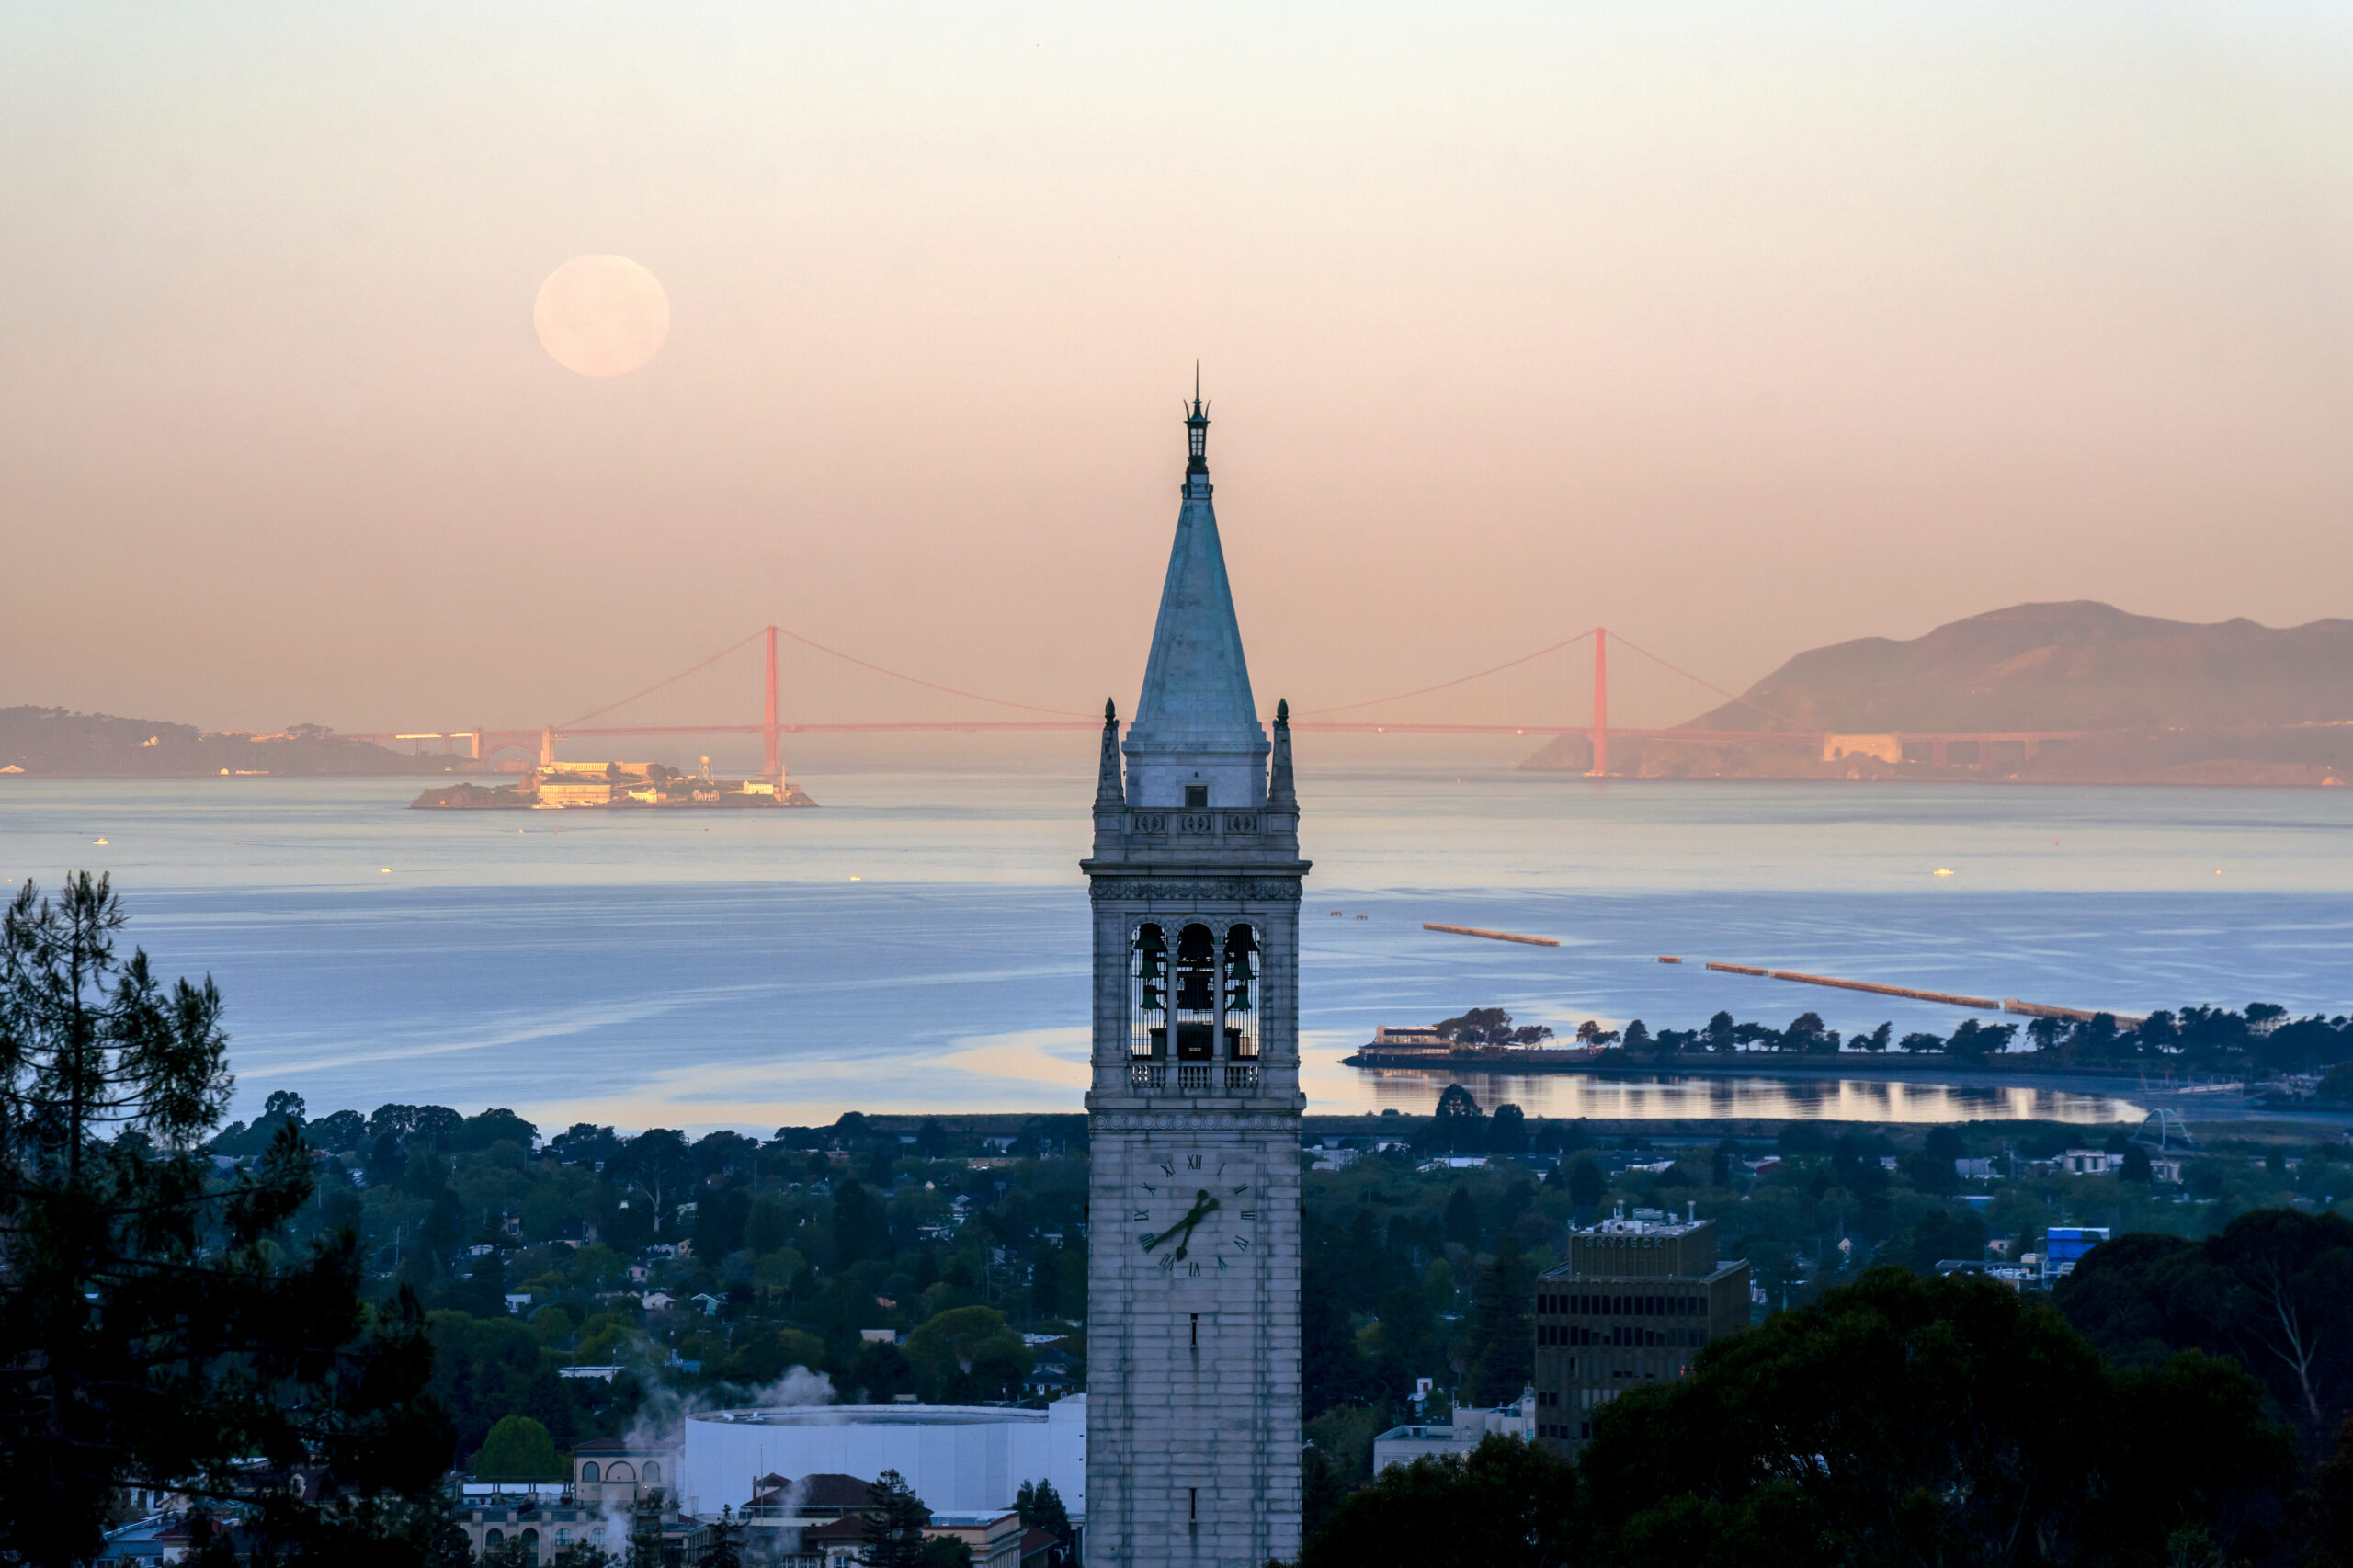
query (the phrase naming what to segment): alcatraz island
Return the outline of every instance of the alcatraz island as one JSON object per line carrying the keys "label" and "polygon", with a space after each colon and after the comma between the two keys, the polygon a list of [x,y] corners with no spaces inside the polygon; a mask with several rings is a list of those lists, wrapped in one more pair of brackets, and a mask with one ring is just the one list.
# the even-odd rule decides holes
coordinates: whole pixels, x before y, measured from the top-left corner
{"label": "alcatraz island", "polygon": [[766,809],[814,806],[818,804],[785,776],[764,779],[714,779],[706,756],[699,772],[689,773],[649,762],[543,761],[513,784],[491,786],[466,782],[425,790],[411,804],[413,809],[506,810],[594,809]]}

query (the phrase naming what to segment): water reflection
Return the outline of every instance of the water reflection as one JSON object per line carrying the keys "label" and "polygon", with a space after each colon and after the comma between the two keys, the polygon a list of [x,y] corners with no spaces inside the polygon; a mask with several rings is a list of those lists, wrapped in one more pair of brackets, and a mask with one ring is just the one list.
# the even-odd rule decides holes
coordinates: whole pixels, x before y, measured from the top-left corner
{"label": "water reflection", "polygon": [[1427,1115],[1450,1082],[1463,1085],[1484,1110],[1513,1102],[1531,1116],[1642,1120],[1754,1119],[1925,1123],[1995,1119],[2029,1119],[2090,1125],[2140,1120],[2146,1110],[2122,1098],[2025,1085],[1961,1084],[1876,1078],[1795,1079],[1702,1074],[1520,1074],[1345,1069],[1319,1078],[1310,1093],[1312,1109],[1324,1115],[1395,1109],[1404,1114]]}

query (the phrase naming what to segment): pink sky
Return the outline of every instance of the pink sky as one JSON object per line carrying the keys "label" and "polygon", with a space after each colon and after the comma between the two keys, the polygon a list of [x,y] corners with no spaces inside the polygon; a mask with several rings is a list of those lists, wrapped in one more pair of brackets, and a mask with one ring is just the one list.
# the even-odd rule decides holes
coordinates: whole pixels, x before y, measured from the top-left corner
{"label": "pink sky", "polygon": [[[1133,700],[1177,498],[1180,396],[1203,361],[1221,518],[1261,701],[1342,702],[1472,670],[1600,621],[1734,688],[1807,645],[1928,626],[2019,599],[2096,597],[2162,616],[2292,622],[2353,611],[2353,13],[2316,6],[815,7],[131,6],[23,3],[0,12],[0,698],[228,726],[539,724],[607,701],[774,619],[884,664],[1051,706]],[[629,255],[663,279],[674,316],[666,348],[631,376],[589,381],[554,365],[531,335],[533,292],[560,262],[589,251]],[[1629,673],[1620,722],[1683,719],[1712,699]]]}

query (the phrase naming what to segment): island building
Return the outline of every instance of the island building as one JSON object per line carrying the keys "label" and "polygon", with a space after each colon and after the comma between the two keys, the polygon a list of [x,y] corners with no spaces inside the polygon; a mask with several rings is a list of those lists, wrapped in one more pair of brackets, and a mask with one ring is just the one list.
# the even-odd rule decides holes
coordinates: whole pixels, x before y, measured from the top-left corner
{"label": "island building", "polygon": [[1278,705],[1271,737],[1257,717],[1221,547],[1204,449],[1209,420],[1197,391],[1186,421],[1189,449],[1176,532],[1137,711],[1124,739],[1107,702],[1088,860],[1094,947],[1086,1551],[1090,1568],[1249,1568],[1298,1556],[1302,1532],[1300,1301],[1301,1181],[1296,974],[1302,879],[1287,705]]}
{"label": "island building", "polygon": [[1747,1260],[1720,1263],[1714,1221],[1673,1218],[1666,1210],[1639,1210],[1628,1219],[1621,1204],[1608,1220],[1569,1233],[1567,1261],[1540,1275],[1535,1286],[1535,1437],[1556,1452],[1573,1457],[1591,1437],[1595,1409],[1631,1387],[1685,1376],[1699,1346],[1747,1326],[1751,1306]]}

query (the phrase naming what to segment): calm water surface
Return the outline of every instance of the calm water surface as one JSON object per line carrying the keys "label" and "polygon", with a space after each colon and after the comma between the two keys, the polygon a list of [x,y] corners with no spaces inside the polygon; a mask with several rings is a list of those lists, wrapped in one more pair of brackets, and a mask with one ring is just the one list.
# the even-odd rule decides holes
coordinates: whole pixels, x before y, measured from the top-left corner
{"label": "calm water surface", "polygon": [[[509,1105],[541,1123],[769,1127],[829,1119],[843,1109],[1075,1110],[1087,1047],[1086,853],[1092,759],[1083,775],[843,774],[805,779],[821,810],[767,813],[439,813],[403,810],[417,786],[403,781],[0,782],[0,875],[51,881],[71,868],[111,870],[134,915],[133,933],[166,973],[215,973],[229,997],[241,1116],[278,1087],[301,1092],[313,1112],[392,1101]],[[1315,860],[1303,922],[1302,1023],[1313,1109],[1427,1108],[1436,1083],[1336,1066],[1379,1023],[1420,1023],[1484,1004],[1567,1033],[1584,1017],[1692,1028],[1718,1009],[1779,1025],[1811,1008],[1837,1028],[1952,1028],[1958,1011],[1704,971],[1705,958],[2120,1011],[2269,998],[2301,1010],[2347,1011],[2353,916],[2353,791],[1595,783],[1532,775],[1365,769],[1302,771],[1304,849]],[[1555,1116],[1813,1115],[1886,1120],[2032,1114],[2096,1120],[2134,1113],[2113,1100],[1932,1084],[1606,1081],[1567,1076],[1478,1082],[1480,1095]],[[1427,934],[1423,920],[1555,936],[1558,949]]]}

